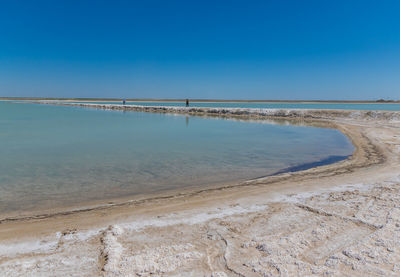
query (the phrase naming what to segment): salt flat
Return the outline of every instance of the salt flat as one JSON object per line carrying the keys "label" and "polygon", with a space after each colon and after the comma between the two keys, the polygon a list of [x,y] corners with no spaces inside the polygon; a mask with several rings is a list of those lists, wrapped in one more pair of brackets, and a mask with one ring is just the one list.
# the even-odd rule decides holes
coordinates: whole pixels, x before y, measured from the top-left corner
{"label": "salt flat", "polygon": [[245,119],[258,118],[284,118],[294,123],[298,122],[335,127],[347,135],[356,147],[353,157],[341,162],[292,173],[287,173],[200,191],[186,191],[179,194],[162,196],[137,202],[128,202],[68,213],[48,214],[37,217],[2,219],[0,226],[0,273],[11,276],[231,276],[367,276],[399,276],[400,269],[400,112],[363,112],[359,111],[287,110],[174,108],[84,104],[71,104],[97,108],[182,113],[210,116],[240,117]]}

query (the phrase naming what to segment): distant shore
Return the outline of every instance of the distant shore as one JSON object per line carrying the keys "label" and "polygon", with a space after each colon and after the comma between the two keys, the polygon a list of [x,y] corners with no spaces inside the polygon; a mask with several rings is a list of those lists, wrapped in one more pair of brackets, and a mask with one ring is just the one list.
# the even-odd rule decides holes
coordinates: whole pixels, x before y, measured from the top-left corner
{"label": "distant shore", "polygon": [[[393,100],[255,100],[221,99],[190,99],[191,102],[213,102],[218,103],[222,102],[229,103],[347,103],[351,104],[358,103],[377,103],[381,104],[386,103],[400,103],[400,100],[395,101]],[[98,102],[121,102],[123,98],[55,98],[15,97],[0,97],[0,100],[27,101],[68,101],[91,102],[95,101]],[[186,99],[162,99],[140,98],[126,98],[126,102],[182,102],[184,103]]]}

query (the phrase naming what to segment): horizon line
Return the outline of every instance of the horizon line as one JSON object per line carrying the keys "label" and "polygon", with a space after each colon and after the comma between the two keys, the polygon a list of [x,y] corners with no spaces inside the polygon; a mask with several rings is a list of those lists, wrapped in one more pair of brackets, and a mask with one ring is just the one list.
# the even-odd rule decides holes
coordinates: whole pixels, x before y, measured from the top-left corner
{"label": "horizon line", "polygon": [[[290,100],[268,99],[205,99],[201,98],[195,99],[188,98],[192,102],[251,102],[268,103],[286,103],[290,102],[299,103],[303,102],[328,103],[400,103],[400,100],[385,99],[369,100],[315,100],[317,99],[309,100]],[[53,100],[76,101],[121,101],[124,99],[127,101],[158,102],[166,101],[164,102],[181,102],[186,100],[186,98],[115,98],[99,97],[100,98],[92,97],[74,97],[70,98],[66,97],[0,97],[0,100]]]}

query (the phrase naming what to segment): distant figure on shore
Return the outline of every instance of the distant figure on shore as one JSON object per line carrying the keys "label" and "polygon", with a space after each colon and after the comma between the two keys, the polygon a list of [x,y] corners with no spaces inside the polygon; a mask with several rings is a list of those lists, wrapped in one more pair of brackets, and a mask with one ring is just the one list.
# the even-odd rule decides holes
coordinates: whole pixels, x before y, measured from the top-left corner
{"label": "distant figure on shore", "polygon": [[189,99],[186,99],[186,107],[189,107]]}
{"label": "distant figure on shore", "polygon": [[122,104],[125,105],[126,104],[126,100],[124,99],[123,98]]}

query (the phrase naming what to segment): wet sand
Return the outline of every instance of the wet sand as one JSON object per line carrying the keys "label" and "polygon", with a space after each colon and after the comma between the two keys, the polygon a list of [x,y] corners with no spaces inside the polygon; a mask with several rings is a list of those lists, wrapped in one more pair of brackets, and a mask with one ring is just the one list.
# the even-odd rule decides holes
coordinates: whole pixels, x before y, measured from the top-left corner
{"label": "wet sand", "polygon": [[400,272],[400,112],[339,111],[309,110],[283,110],[143,107],[135,106],[83,104],[67,104],[94,108],[135,110],[155,112],[182,113],[207,116],[220,116],[250,119],[254,118],[273,119],[283,118],[298,123],[338,128],[351,139],[356,148],[354,155],[345,161],[302,171],[282,174],[236,184],[183,192],[137,201],[131,201],[80,211],[41,214],[37,217],[2,219],[0,226],[0,271],[7,275],[76,276],[295,276],[313,275],[354,276],[398,276]]}

